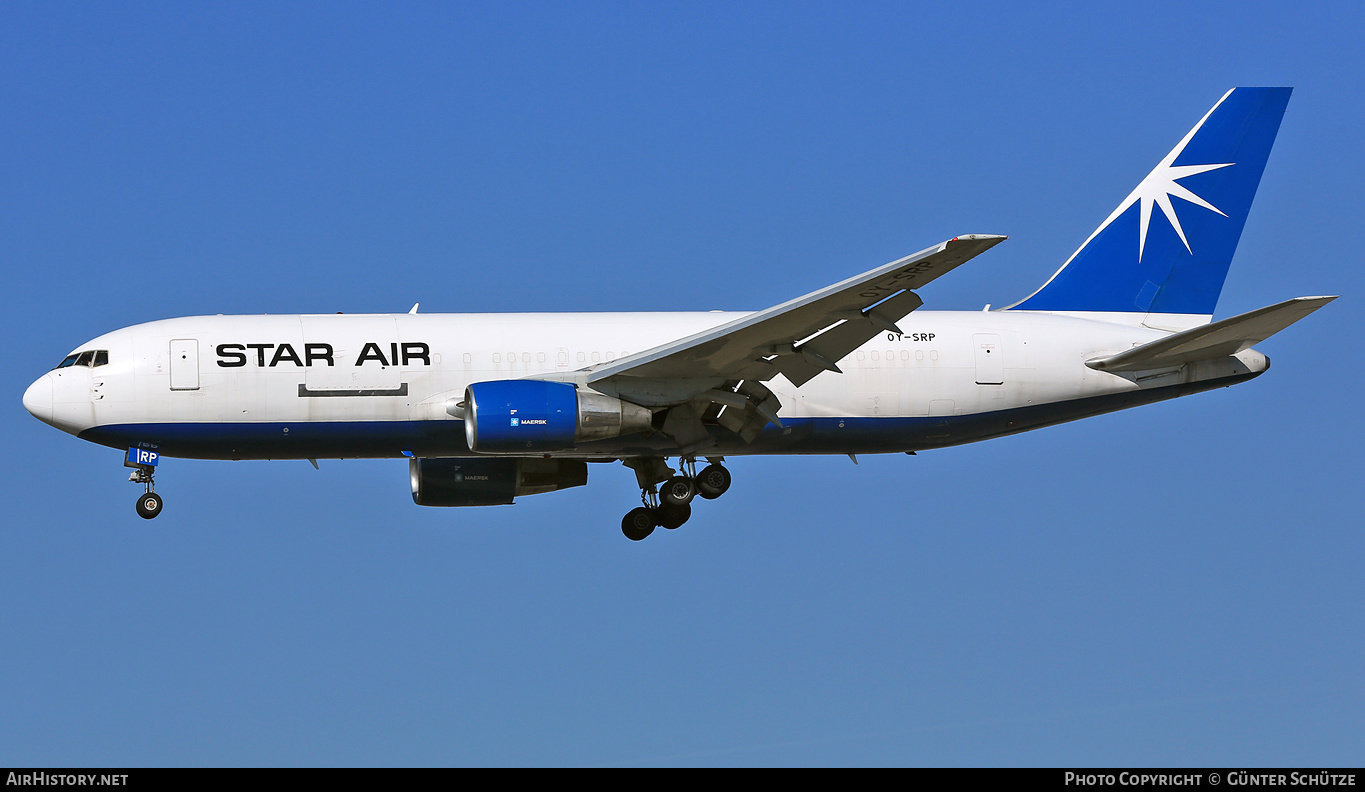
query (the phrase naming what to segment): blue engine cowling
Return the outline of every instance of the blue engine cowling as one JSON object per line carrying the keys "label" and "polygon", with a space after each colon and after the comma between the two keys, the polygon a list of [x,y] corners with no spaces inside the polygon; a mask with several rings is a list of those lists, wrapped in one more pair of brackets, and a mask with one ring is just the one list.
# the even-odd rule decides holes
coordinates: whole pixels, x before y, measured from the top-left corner
{"label": "blue engine cowling", "polygon": [[452,507],[510,504],[517,497],[585,485],[587,481],[587,463],[581,460],[479,457],[475,458],[428,458],[410,460],[410,478],[413,501],[419,505]]}
{"label": "blue engine cowling", "polygon": [[467,387],[465,397],[465,429],[469,449],[483,453],[536,453],[569,449],[574,447],[578,425],[578,403],[577,390],[572,384],[539,380],[503,380],[474,383]]}

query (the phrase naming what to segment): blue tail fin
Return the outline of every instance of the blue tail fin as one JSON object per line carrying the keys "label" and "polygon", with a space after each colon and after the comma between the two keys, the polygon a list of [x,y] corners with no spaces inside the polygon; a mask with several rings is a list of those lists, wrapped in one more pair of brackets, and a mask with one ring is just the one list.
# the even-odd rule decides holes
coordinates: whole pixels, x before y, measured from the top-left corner
{"label": "blue tail fin", "polygon": [[1114,211],[1045,285],[1028,298],[1010,307],[1017,310],[1109,312],[1212,315],[1291,92],[1292,88],[1237,88],[1228,92]]}

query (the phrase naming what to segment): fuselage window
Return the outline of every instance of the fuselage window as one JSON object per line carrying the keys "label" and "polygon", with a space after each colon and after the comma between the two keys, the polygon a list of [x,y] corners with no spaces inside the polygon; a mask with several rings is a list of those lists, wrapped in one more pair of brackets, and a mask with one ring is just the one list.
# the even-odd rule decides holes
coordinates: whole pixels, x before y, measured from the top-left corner
{"label": "fuselage window", "polygon": [[493,353],[492,358],[494,363],[501,363],[501,357],[500,353]]}
{"label": "fuselage window", "polygon": [[544,352],[538,352],[536,357],[538,363],[544,363],[546,360],[546,356]]}

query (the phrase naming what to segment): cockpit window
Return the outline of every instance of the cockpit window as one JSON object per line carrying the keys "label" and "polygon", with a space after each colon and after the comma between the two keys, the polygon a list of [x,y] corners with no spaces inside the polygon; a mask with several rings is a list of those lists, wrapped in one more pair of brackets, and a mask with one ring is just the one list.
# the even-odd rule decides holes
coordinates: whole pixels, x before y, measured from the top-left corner
{"label": "cockpit window", "polygon": [[69,355],[58,364],[57,369],[73,366],[98,367],[108,364],[108,350],[87,350]]}

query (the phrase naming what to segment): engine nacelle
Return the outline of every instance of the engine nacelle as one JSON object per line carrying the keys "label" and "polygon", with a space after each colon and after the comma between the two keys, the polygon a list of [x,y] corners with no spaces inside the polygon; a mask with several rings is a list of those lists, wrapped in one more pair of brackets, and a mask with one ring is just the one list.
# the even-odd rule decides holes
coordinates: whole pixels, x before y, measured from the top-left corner
{"label": "engine nacelle", "polygon": [[410,460],[410,477],[413,501],[422,506],[478,506],[510,504],[515,497],[553,491],[587,484],[587,463],[580,460],[556,459],[481,458],[435,458]]}
{"label": "engine nacelle", "polygon": [[598,393],[579,389],[568,383],[538,380],[502,380],[470,384],[465,392],[464,421],[467,443],[472,451],[491,454],[524,454],[567,450],[581,442],[610,438],[650,429],[652,414],[647,408]]}

